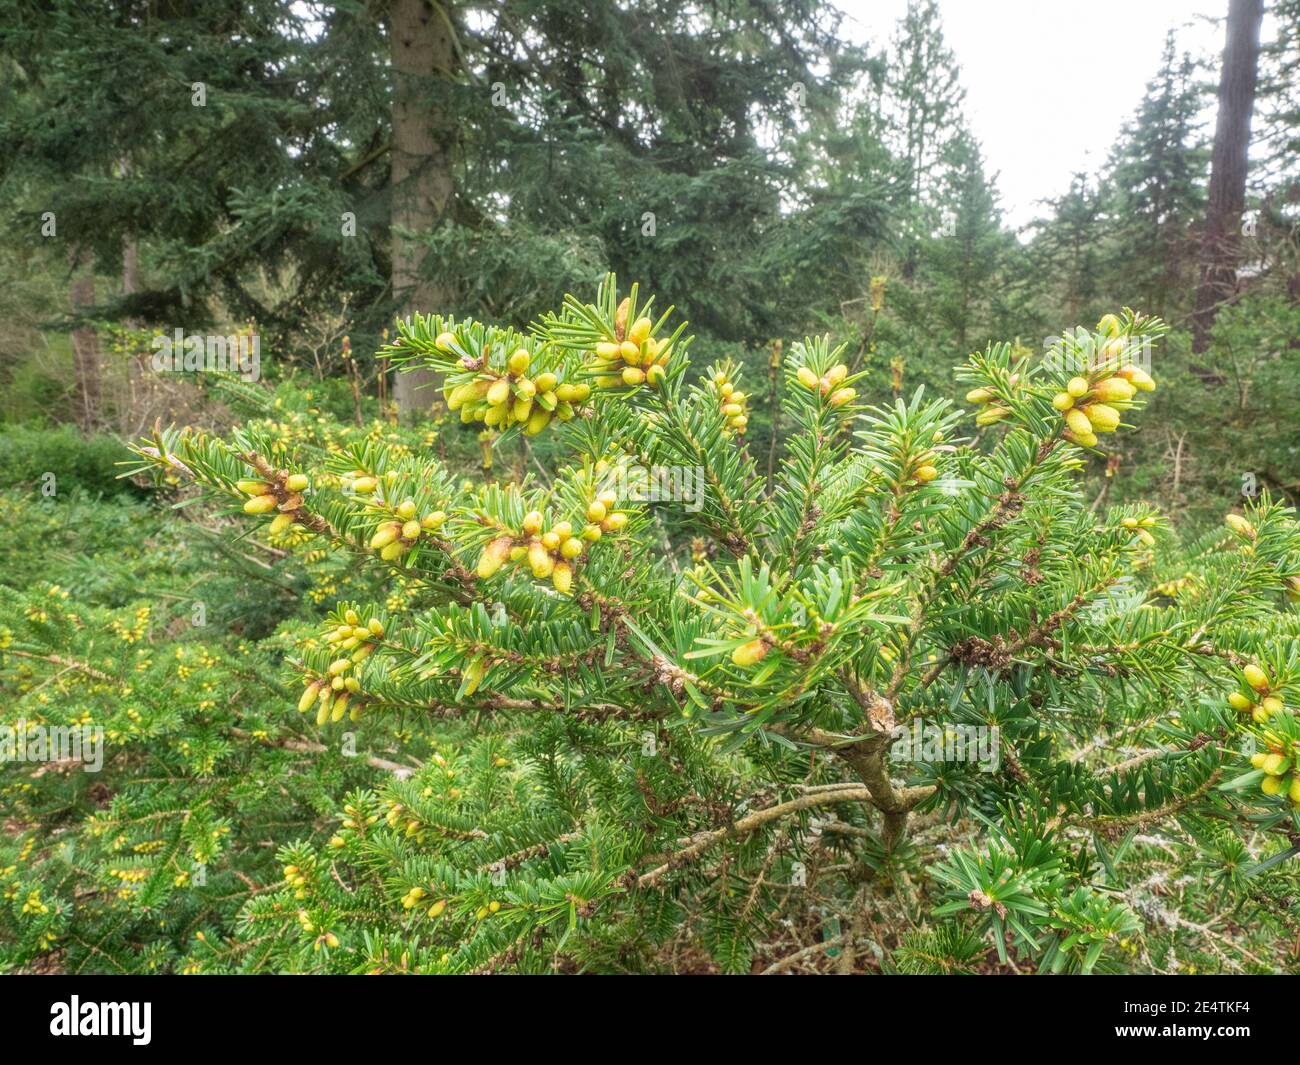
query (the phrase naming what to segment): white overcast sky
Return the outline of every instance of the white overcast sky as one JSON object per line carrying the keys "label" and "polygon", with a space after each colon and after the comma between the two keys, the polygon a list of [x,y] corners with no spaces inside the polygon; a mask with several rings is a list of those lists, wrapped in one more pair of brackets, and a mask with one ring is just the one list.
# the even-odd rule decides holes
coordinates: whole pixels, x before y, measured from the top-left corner
{"label": "white overcast sky", "polygon": [[[1104,163],[1111,143],[1139,107],[1147,83],[1157,72],[1167,30],[1177,28],[1180,50],[1216,58],[1223,48],[1223,22],[1228,0],[938,0],[946,42],[961,66],[968,120],[983,147],[989,172],[996,173],[1005,223],[1016,228],[1046,213],[1036,202],[1065,192],[1075,171],[1096,172]],[[885,48],[907,6],[907,0],[835,0],[846,16],[842,31],[849,40],[870,42],[873,52]]]}

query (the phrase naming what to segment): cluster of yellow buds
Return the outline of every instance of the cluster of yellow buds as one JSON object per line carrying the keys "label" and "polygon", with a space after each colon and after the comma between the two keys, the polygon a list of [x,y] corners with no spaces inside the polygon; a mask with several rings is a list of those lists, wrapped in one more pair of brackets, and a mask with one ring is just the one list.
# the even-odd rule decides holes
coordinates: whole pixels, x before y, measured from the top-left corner
{"label": "cluster of yellow buds", "polygon": [[45,914],[49,912],[48,907],[41,899],[39,890],[31,890],[21,908],[21,914]]}
{"label": "cluster of yellow buds", "polygon": [[278,535],[288,530],[300,517],[299,512],[304,502],[302,493],[310,488],[310,479],[304,474],[290,474],[280,471],[273,480],[250,479],[237,482],[237,490],[248,497],[243,507],[245,513],[259,515],[275,510],[280,511],[272,521],[269,529],[270,535]]}
{"label": "cluster of yellow buds", "polygon": [[498,913],[501,908],[501,902],[494,900],[478,909],[476,913],[476,920],[481,921],[491,915]]}
{"label": "cluster of yellow buds", "polygon": [[298,712],[305,713],[314,702],[319,704],[316,722],[318,726],[340,721],[346,713],[353,722],[360,719],[364,703],[354,697],[361,693],[361,682],[352,669],[372,653],[385,631],[383,623],[374,617],[363,626],[356,611],[349,608],[344,614],[342,622],[325,633],[325,641],[344,652],[351,652],[350,657],[341,657],[331,662],[324,677],[304,677],[305,689],[298,702]]}
{"label": "cluster of yellow buds", "polygon": [[[362,829],[377,822],[378,815],[366,815],[364,810],[352,803],[346,803],[343,808],[346,816],[341,823],[343,828],[353,830]],[[339,837],[334,837],[331,841],[331,846],[343,846],[343,840]],[[335,839],[339,840],[338,844],[333,843]]]}
{"label": "cluster of yellow buds", "polygon": [[[993,425],[1007,417],[1012,412],[1007,399],[1001,396],[994,387],[984,386],[970,390],[965,397],[966,401],[982,407],[976,417],[976,425],[982,427]],[[1009,383],[1014,389],[1018,384],[1021,377],[1018,373],[1010,374]]]}
{"label": "cluster of yellow buds", "polygon": [[1126,517],[1121,520],[1121,526],[1126,529],[1132,530],[1143,545],[1149,547],[1155,546],[1156,540],[1149,530],[1157,525],[1155,517],[1148,516],[1141,518]]}
{"label": "cluster of yellow buds", "polygon": [[1228,703],[1240,713],[1249,713],[1256,724],[1264,724],[1274,715],[1286,709],[1284,701],[1276,695],[1267,675],[1257,664],[1249,663],[1242,670],[1243,677],[1250,690],[1249,696],[1240,690],[1231,692],[1227,698]]}
{"label": "cluster of yellow buds", "polygon": [[119,869],[109,870],[109,875],[117,878],[126,883],[140,883],[146,880],[150,874],[150,870],[146,868]]}
{"label": "cluster of yellow buds", "polygon": [[372,618],[363,625],[359,616],[355,610],[348,608],[343,615],[343,621],[329,630],[324,637],[327,643],[336,646],[340,651],[350,652],[353,663],[359,663],[371,654],[385,633],[385,625],[377,618]]}
{"label": "cluster of yellow buds", "polygon": [[720,409],[725,418],[724,432],[744,434],[748,424],[747,395],[736,388],[727,371],[719,370],[714,375],[710,383],[711,388],[717,396]]}
{"label": "cluster of yellow buds", "polygon": [[151,612],[150,608],[146,606],[137,609],[135,613],[135,624],[128,626],[116,619],[110,620],[109,625],[110,630],[126,643],[131,644],[137,643],[144,637],[148,630],[149,617]]}
{"label": "cluster of yellow buds", "polygon": [[327,932],[318,936],[313,946],[313,950],[319,952],[323,946],[333,949],[337,948],[341,944],[338,938],[333,932]]}
{"label": "cluster of yellow buds", "polygon": [[843,383],[848,376],[848,367],[842,363],[837,363],[819,377],[813,369],[805,365],[798,368],[796,372],[797,379],[806,389],[818,391],[829,402],[830,406],[837,408],[851,402],[856,397],[856,391],[851,387],[844,387]]}
{"label": "cluster of yellow buds", "polygon": [[[444,394],[449,410],[458,411],[462,423],[482,422],[486,427],[504,430],[519,424],[526,435],[534,436],[543,431],[553,418],[566,422],[575,416],[577,407],[590,396],[590,386],[585,383],[560,383],[556,373],[547,370],[529,377],[532,356],[526,348],[519,347],[509,357],[504,375],[486,371],[472,380],[455,386],[444,385]],[[434,341],[441,350],[449,350],[454,337],[449,333],[443,333]]]}
{"label": "cluster of yellow buds", "polygon": [[319,705],[316,721],[317,726],[323,726],[328,722],[339,722],[346,713],[353,722],[359,720],[362,712],[362,702],[352,698],[361,692],[360,680],[355,676],[346,676],[353,666],[353,661],[348,658],[341,658],[331,663],[326,677],[317,679],[305,678],[307,686],[298,703],[299,712],[304,712],[316,701]]}
{"label": "cluster of yellow buds", "polygon": [[382,522],[371,538],[369,547],[378,551],[384,561],[396,561],[412,549],[423,534],[435,532],[445,523],[447,515],[439,509],[416,519],[417,507],[414,500],[408,498],[393,508],[393,519]]}
{"label": "cluster of yellow buds", "polygon": [[288,864],[283,867],[283,874],[285,882],[290,886],[300,891],[305,888],[307,882],[306,877],[300,867],[295,864]]}
{"label": "cluster of yellow buds", "polygon": [[607,489],[601,492],[589,503],[585,513],[585,523],[579,531],[571,521],[562,520],[545,529],[545,519],[541,511],[533,511],[524,516],[519,537],[503,535],[492,540],[482,549],[476,565],[476,574],[483,579],[491,577],[507,562],[526,562],[537,580],[550,579],[555,589],[565,596],[571,592],[576,561],[585,553],[587,544],[599,540],[604,533],[618,533],[627,526],[628,514],[615,509],[618,501],[616,493]]}
{"label": "cluster of yellow buds", "polygon": [[1128,357],[1132,339],[1120,334],[1121,324],[1115,315],[1105,315],[1098,324],[1098,332],[1109,338],[1103,342],[1086,375],[1076,375],[1068,381],[1065,388],[1053,397],[1052,404],[1063,415],[1068,427],[1067,438],[1083,446],[1096,446],[1098,433],[1113,432],[1119,427],[1122,411],[1129,408],[1138,391],[1150,392],[1156,388],[1154,379]]}
{"label": "cluster of yellow buds", "polygon": [[1272,797],[1286,794],[1293,805],[1300,807],[1300,771],[1297,771],[1294,752],[1288,752],[1280,743],[1268,750],[1255,753],[1250,760],[1252,767],[1263,771],[1265,775],[1260,783],[1261,791],[1266,795]]}
{"label": "cluster of yellow buds", "polygon": [[597,376],[597,384],[604,388],[637,387],[644,383],[657,388],[666,376],[666,367],[671,355],[670,342],[658,340],[651,335],[655,324],[646,316],[638,317],[628,329],[627,320],[630,315],[630,298],[625,298],[616,310],[614,338],[596,343],[590,368]]}
{"label": "cluster of yellow buds", "polygon": [[401,899],[401,903],[404,909],[413,909],[426,895],[425,891],[422,887],[416,886],[410,889]]}
{"label": "cluster of yellow buds", "polygon": [[1068,427],[1067,438],[1084,446],[1096,446],[1098,433],[1114,432],[1121,422],[1120,410],[1136,392],[1136,387],[1123,377],[1116,375],[1091,384],[1086,377],[1076,376],[1070,379],[1064,390],[1053,396],[1052,405],[1062,413]]}

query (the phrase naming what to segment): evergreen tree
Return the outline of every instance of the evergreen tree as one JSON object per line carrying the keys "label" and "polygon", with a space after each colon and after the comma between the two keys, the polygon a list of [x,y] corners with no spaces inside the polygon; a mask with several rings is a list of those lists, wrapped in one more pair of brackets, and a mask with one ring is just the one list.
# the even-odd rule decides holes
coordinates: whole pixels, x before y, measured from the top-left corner
{"label": "evergreen tree", "polygon": [[963,126],[962,107],[965,96],[956,59],[944,40],[938,6],[935,0],[911,0],[891,42],[880,105],[889,122],[892,148],[907,162],[910,171],[911,199],[916,203],[926,203],[941,186],[944,160],[953,141],[961,135]]}
{"label": "evergreen tree", "polygon": [[1187,313],[1194,266],[1193,229],[1203,209],[1205,171],[1208,157],[1196,132],[1200,101],[1193,63],[1188,55],[1178,56],[1174,34],[1167,35],[1160,71],[1150,84],[1133,124],[1126,130],[1113,155],[1103,194],[1108,200],[1108,248],[1113,256],[1111,295],[1165,315]]}
{"label": "evergreen tree", "polygon": [[[127,246],[143,251],[142,287],[106,313],[189,327],[211,321],[217,299],[235,320],[255,318],[269,331],[295,328],[301,308],[324,289],[336,301],[341,290],[375,284],[373,260],[349,254],[340,237],[342,212],[353,205],[344,174],[349,160],[325,132],[338,117],[316,88],[333,41],[312,38],[296,10],[270,0],[234,8],[220,1],[158,7],[150,3],[32,5],[4,25],[8,115],[1,131],[4,164],[0,176],[31,243],[40,243],[43,215],[51,211],[57,227],[49,245],[91,254],[100,273],[120,279]],[[295,270],[295,293],[277,289],[278,271]]]}
{"label": "evergreen tree", "polygon": [[1103,237],[1106,231],[1106,218],[1101,195],[1087,175],[1078,172],[1073,178],[1068,192],[1059,198],[1048,201],[1050,217],[1037,223],[1030,252],[1034,270],[1047,286],[1053,306],[1061,307],[1066,320],[1077,321],[1094,311],[1102,293],[1099,279]]}
{"label": "evergreen tree", "polygon": [[[347,717],[362,729],[393,715],[475,721],[476,735],[441,751],[412,776],[349,795],[330,843],[283,848],[285,885],[248,903],[242,943],[196,945],[189,963],[205,971],[497,972],[652,969],[681,930],[729,971],[747,971],[770,916],[803,904],[808,883],[844,929],[863,887],[843,869],[885,886],[921,861],[908,832],[913,810],[977,817],[988,833],[929,861],[942,936],[908,942],[897,957],[905,968],[942,941],[939,968],[968,966],[982,942],[1047,971],[1092,971],[1140,927],[1112,873],[1115,842],[1181,822],[1217,861],[1240,841],[1214,835],[1219,824],[1253,824],[1269,838],[1265,868],[1286,859],[1300,785],[1289,773],[1300,732],[1287,703],[1300,679],[1294,615],[1276,609],[1300,572],[1300,530],[1290,512],[1263,499],[1197,558],[1196,587],[1170,609],[1146,608],[1148,551],[1167,533],[1149,506],[1090,512],[1074,483],[1080,454],[1134,412],[1154,382],[1130,359],[1164,332],[1159,320],[1109,315],[1096,331],[1068,330],[1048,358],[1030,363],[1007,344],[992,344],[958,371],[994,444],[984,452],[961,441],[961,414],[943,400],[861,409],[852,373],[824,339],[798,343],[785,367],[785,414],[798,428],[771,494],[746,449],[747,401],[727,364],[691,380],[684,329],[633,290],[621,301],[610,280],[590,305],[572,298],[525,333],[432,314],[405,322],[386,355],[443,373],[447,398],[467,421],[558,434],[575,458],[551,483],[462,485],[430,457],[370,443],[323,452],[310,440],[168,432],[139,453],[150,469],[194,479],[237,508],[359,554],[420,584],[425,607],[399,618],[376,602],[342,602],[300,651],[301,701],[325,730]],[[928,757],[925,750],[997,728],[998,766]],[[698,469],[693,492],[646,505],[635,471]],[[897,742],[933,720],[939,732],[904,754]],[[688,563],[671,544],[699,540]],[[849,931],[826,941],[854,953]]]}
{"label": "evergreen tree", "polygon": [[933,337],[937,329],[939,335],[952,338],[954,354],[965,353],[969,339],[980,345],[992,337],[979,335],[979,329],[988,330],[997,287],[995,280],[1014,239],[1001,225],[993,181],[985,175],[980,150],[969,135],[964,133],[950,141],[943,158],[947,174],[937,200],[946,223],[936,236],[922,245],[921,306],[929,320],[923,328]]}
{"label": "evergreen tree", "polygon": [[[610,269],[683,294],[683,309],[705,333],[728,340],[764,341],[818,295],[805,281],[828,237],[835,236],[828,261],[868,233],[879,234],[880,201],[869,196],[825,207],[835,222],[784,211],[782,202],[805,206],[818,192],[806,189],[794,160],[801,131],[833,109],[863,60],[837,37],[840,16],[827,5],[807,0],[778,10],[757,2],[702,8],[679,0],[644,0],[618,10],[601,3],[515,5],[477,30],[471,56],[480,56],[479,83],[499,86],[512,124],[498,128],[492,141],[467,153],[464,188],[474,201],[480,231],[448,234],[458,247],[484,248],[491,233],[500,232],[502,254],[463,263],[464,286],[476,299],[449,304],[449,308],[523,323],[537,302],[557,303],[565,290]],[[776,311],[766,285],[776,280],[795,304]]]}

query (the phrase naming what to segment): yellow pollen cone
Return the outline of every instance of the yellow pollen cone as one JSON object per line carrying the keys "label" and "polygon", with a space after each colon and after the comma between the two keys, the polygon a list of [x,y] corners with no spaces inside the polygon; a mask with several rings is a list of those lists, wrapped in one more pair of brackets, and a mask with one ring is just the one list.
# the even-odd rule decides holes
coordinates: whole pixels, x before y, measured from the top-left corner
{"label": "yellow pollen cone", "polygon": [[1268,678],[1262,669],[1253,663],[1246,665],[1243,669],[1243,674],[1247,682],[1252,687],[1259,691],[1267,691],[1270,686]]}
{"label": "yellow pollen cone", "polygon": [[1092,435],[1093,427],[1091,421],[1082,411],[1074,409],[1065,412],[1065,419],[1071,431],[1080,436]]}
{"label": "yellow pollen cone", "polygon": [[756,638],[734,649],[732,656],[733,664],[744,667],[754,665],[765,657],[768,651],[768,645],[760,638]]}
{"label": "yellow pollen cone", "polygon": [[573,579],[573,568],[568,562],[557,562],[554,566],[551,577],[554,588],[563,595],[568,595],[571,591]]}
{"label": "yellow pollen cone", "polygon": [[243,509],[247,514],[258,514],[265,513],[275,508],[278,502],[274,495],[264,494],[252,498],[245,502]]}
{"label": "yellow pollen cone", "polygon": [[534,576],[540,580],[550,576],[554,566],[554,561],[550,554],[540,542],[535,542],[528,547],[528,560]]}
{"label": "yellow pollen cone", "polygon": [[640,317],[633,324],[628,333],[628,340],[634,344],[639,346],[648,338],[652,327],[652,321],[647,317]]}
{"label": "yellow pollen cone", "polygon": [[499,537],[486,545],[480,555],[476,567],[477,576],[484,579],[491,577],[498,571],[511,551],[511,540],[507,537]]}
{"label": "yellow pollen cone", "polygon": [[1101,432],[1113,432],[1118,426],[1120,422],[1120,413],[1112,407],[1099,403],[1092,403],[1082,409],[1092,426],[1094,431]]}
{"label": "yellow pollen cone", "polygon": [[1116,376],[1103,380],[1096,385],[1094,391],[1098,399],[1104,402],[1124,401],[1132,398],[1136,392],[1136,388],[1133,384],[1121,377]]}

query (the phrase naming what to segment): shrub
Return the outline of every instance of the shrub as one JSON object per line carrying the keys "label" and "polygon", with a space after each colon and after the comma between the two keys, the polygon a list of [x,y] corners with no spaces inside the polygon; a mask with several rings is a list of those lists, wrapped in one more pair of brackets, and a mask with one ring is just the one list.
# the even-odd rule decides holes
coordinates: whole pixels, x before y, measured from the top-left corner
{"label": "shrub", "polygon": [[[274,846],[323,832],[338,795],[377,776],[372,766],[287,735],[277,722],[279,703],[288,696],[276,679],[273,659],[245,644],[226,648],[211,639],[169,640],[147,603],[117,612],[79,605],[59,586],[19,593],[0,586],[0,687],[5,693],[0,732],[6,832],[0,838],[0,968],[107,973],[169,971],[194,941],[231,935],[239,909],[274,873]],[[55,751],[58,735],[77,739]]]}
{"label": "shrub", "polygon": [[[1092,512],[1077,486],[1083,454],[1138,411],[1151,381],[1125,359],[1163,334],[1161,322],[1127,312],[1070,334],[1043,362],[1008,344],[992,345],[957,371],[977,409],[973,441],[966,412],[920,394],[886,407],[864,408],[840,352],[821,339],[793,345],[784,365],[782,424],[795,427],[772,491],[745,445],[749,402],[726,364],[692,377],[685,329],[632,294],[621,301],[609,280],[591,305],[572,298],[525,333],[431,315],[406,321],[385,356],[443,372],[449,406],[495,435],[550,434],[573,458],[553,479],[467,485],[427,454],[372,438],[339,443],[256,424],[225,438],[173,429],[140,448],[141,471],[192,479],[254,523],[351,553],[357,567],[399,576],[410,593],[401,612],[365,597],[343,600],[288,661],[302,681],[293,699],[327,737],[342,730],[362,738],[392,722],[441,733],[438,749],[419,769],[349,793],[327,844],[307,839],[282,849],[284,884],[246,902],[238,943],[193,945],[187,964],[202,970],[446,972],[777,968],[822,951],[840,966],[955,972],[989,964],[1063,971],[1162,966],[1168,949],[1229,966],[1281,966],[1273,935],[1295,878],[1298,632],[1285,598],[1300,586],[1300,532],[1290,511],[1262,497],[1224,531],[1180,557],[1163,517],[1146,505]],[[1188,913],[1225,904],[1250,908],[1262,943],[1210,943],[1187,917],[1159,913],[1158,879],[1197,866],[1216,869],[1213,884],[1177,888]],[[634,491],[646,471],[670,471],[699,490],[647,503]]]}
{"label": "shrub", "polygon": [[347,567],[314,547],[215,539],[223,519],[198,505],[161,510],[123,494],[96,500],[73,490],[47,498],[31,492],[0,494],[0,801],[5,830],[0,843],[0,971],[153,972],[174,970],[194,943],[229,939],[243,902],[277,874],[275,846],[320,835],[347,788],[374,784],[391,758],[425,755],[423,744],[384,734],[355,756],[338,745],[325,749],[278,713],[289,696],[277,664],[303,633],[296,615],[317,616],[313,603],[340,590],[370,591],[372,583],[349,584]]}
{"label": "shrub", "polygon": [[[115,464],[131,456],[122,441],[106,435],[84,436],[68,425],[53,429],[22,425],[8,425],[0,435],[0,487],[56,493],[79,490],[95,495],[139,494],[136,486],[118,479]],[[45,489],[50,473],[54,479],[51,489]]]}

